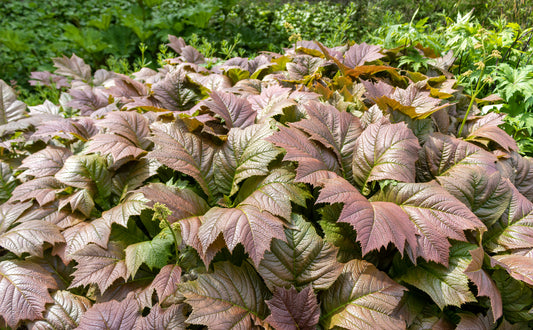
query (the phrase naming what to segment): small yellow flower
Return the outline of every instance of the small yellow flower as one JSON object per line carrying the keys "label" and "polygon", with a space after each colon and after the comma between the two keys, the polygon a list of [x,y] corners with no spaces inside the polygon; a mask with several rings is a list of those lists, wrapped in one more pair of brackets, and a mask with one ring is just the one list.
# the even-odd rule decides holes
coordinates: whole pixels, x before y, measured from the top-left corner
{"label": "small yellow flower", "polygon": [[484,78],[483,81],[485,83],[486,83],[490,84],[494,82],[493,78],[490,76],[488,76]]}
{"label": "small yellow flower", "polygon": [[291,42],[296,41],[301,41],[302,39],[301,34],[299,33],[295,33],[293,34],[289,37],[289,41]]}
{"label": "small yellow flower", "polygon": [[495,58],[500,59],[502,58],[500,51],[499,51],[495,49],[495,50],[492,51],[491,56]]}
{"label": "small yellow flower", "polygon": [[484,46],[480,43],[478,43],[474,45],[474,49],[479,49],[483,47]]}
{"label": "small yellow flower", "polygon": [[482,61],[480,61],[478,62],[473,64],[477,67],[477,69],[481,70],[484,69],[485,65],[486,64]]}
{"label": "small yellow flower", "polygon": [[468,70],[461,74],[462,76],[466,77],[470,76],[473,72],[472,70]]}
{"label": "small yellow flower", "polygon": [[284,25],[284,28],[288,31],[293,30],[294,28],[294,26],[290,23],[286,21],[285,20],[283,27]]}

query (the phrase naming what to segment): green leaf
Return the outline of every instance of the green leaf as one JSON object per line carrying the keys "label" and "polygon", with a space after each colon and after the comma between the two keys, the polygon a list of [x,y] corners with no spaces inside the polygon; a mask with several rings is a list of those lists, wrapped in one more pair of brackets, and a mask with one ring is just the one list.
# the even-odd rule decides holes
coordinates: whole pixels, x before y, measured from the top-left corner
{"label": "green leaf", "polygon": [[173,236],[169,227],[166,227],[156,236],[150,241],[145,241],[130,245],[125,250],[126,255],[125,259],[127,270],[127,277],[131,276],[133,279],[140,266],[144,263],[151,269],[156,268],[161,268],[168,264],[168,259],[172,256],[171,247],[174,242]]}
{"label": "green leaf", "polygon": [[474,249],[478,246],[472,244],[459,242],[454,242],[450,250],[449,267],[431,262],[427,263],[421,263],[415,267],[410,267],[406,269],[408,265],[404,262],[402,266],[404,267],[402,274],[398,279],[416,287],[428,294],[438,306],[442,309],[446,306],[451,305],[459,307],[464,303],[477,301],[468,287],[468,277],[464,272],[472,260],[469,251]]}
{"label": "green leaf", "polygon": [[179,289],[185,297],[188,304],[192,306],[192,311],[186,322],[192,324],[202,324],[214,329],[252,329],[255,323],[260,323],[268,313],[268,308],[265,301],[270,298],[270,294],[261,279],[250,265],[244,261],[240,268],[228,262],[222,262],[214,265],[213,273],[199,275],[197,280],[184,283],[179,285]]}
{"label": "green leaf", "polygon": [[533,315],[529,312],[533,305],[533,290],[526,284],[511,277],[506,271],[497,269],[492,273],[492,278],[501,293],[504,318],[510,322],[520,322],[533,320]]}
{"label": "green leaf", "polygon": [[228,139],[223,148],[219,150],[214,159],[214,179],[220,191],[225,195],[230,196],[236,193],[239,188],[238,184],[245,179],[252,176],[263,176],[269,174],[268,165],[281,151],[264,139],[275,133],[268,125],[253,125],[243,129],[237,128],[232,128],[228,135]]}
{"label": "green leaf", "polygon": [[314,289],[327,289],[336,279],[342,270],[342,265],[336,261],[337,249],[329,243],[325,242],[317,235],[316,231],[310,222],[306,222],[301,215],[292,214],[290,224],[290,228],[285,229],[286,242],[276,239],[272,241],[270,251],[266,252],[258,268],[258,271],[271,291],[274,291],[276,287],[283,287],[288,288],[292,285],[298,290],[311,284]]}
{"label": "green leaf", "polygon": [[369,262],[355,259],[345,264],[343,271],[334,284],[321,295],[322,309],[321,323],[325,329],[330,329],[336,326],[348,329],[372,329],[377,325],[384,329],[405,329],[405,323],[392,314],[399,304],[405,289],[376,268]]}
{"label": "green leaf", "polygon": [[17,182],[13,175],[13,173],[10,167],[6,162],[0,161],[0,203],[3,203],[9,199],[13,190],[14,190],[17,185]]}

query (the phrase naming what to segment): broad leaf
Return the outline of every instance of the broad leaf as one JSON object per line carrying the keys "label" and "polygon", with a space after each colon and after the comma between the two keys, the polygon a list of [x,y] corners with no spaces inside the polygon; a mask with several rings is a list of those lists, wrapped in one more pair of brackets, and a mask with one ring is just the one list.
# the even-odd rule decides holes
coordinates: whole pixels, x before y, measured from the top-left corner
{"label": "broad leaf", "polygon": [[31,221],[26,221],[20,224],[4,233],[0,234],[0,246],[14,253],[20,257],[24,253],[28,253],[33,256],[42,257],[46,241],[52,245],[59,243],[66,242],[60,232],[60,228],[51,223],[40,220],[33,220]]}
{"label": "broad leaf", "polygon": [[31,320],[42,319],[45,308],[45,304],[54,302],[47,289],[57,289],[57,284],[51,275],[39,266],[31,262],[14,260],[0,262],[0,293],[0,314],[11,328],[15,329],[21,320]]}
{"label": "broad leaf", "polygon": [[373,45],[369,45],[364,42],[360,44],[355,44],[351,46],[345,54],[344,63],[346,66],[353,68],[364,65],[367,62],[371,62],[386,56],[380,53],[381,47]]}
{"label": "broad leaf", "polygon": [[235,266],[228,262],[215,263],[213,273],[199,275],[197,280],[180,284],[180,290],[185,297],[187,303],[192,306],[192,312],[187,319],[187,323],[205,325],[212,329],[251,329],[254,324],[266,316],[268,309],[265,302],[269,297],[268,291],[257,274],[251,266],[245,262],[239,267]]}
{"label": "broad leaf", "polygon": [[490,298],[493,318],[495,320],[499,319],[502,315],[502,300],[501,295],[493,280],[488,272],[482,269],[485,253],[482,247],[469,251],[473,259],[464,271],[468,278],[478,287],[478,296],[486,296]]}
{"label": "broad leaf", "polygon": [[370,124],[356,141],[353,162],[353,174],[356,185],[364,192],[365,196],[369,191],[367,186],[369,182],[389,179],[404,182],[414,182],[415,178],[415,164],[420,147],[417,139],[412,132],[404,123],[392,124],[388,123],[384,118],[376,124]]}
{"label": "broad leaf", "polygon": [[78,211],[87,217],[90,217],[95,205],[92,194],[86,189],[82,189],[77,191],[73,194],[65,198],[61,199],[58,207],[61,211],[66,205],[70,205],[70,209],[72,213]]}
{"label": "broad leaf", "polygon": [[524,157],[513,151],[508,158],[500,162],[502,175],[508,178],[515,186],[521,194],[531,201],[533,201],[533,159]]}
{"label": "broad leaf", "polygon": [[56,69],[55,73],[61,75],[71,77],[78,80],[89,81],[91,80],[91,70],[90,66],[86,64],[83,60],[74,54],[73,53],[70,59],[64,55],[60,58],[52,58],[54,65],[57,69]]}
{"label": "broad leaf", "polygon": [[266,125],[253,125],[243,129],[235,128],[231,129],[228,135],[228,139],[223,148],[218,151],[214,159],[214,180],[217,185],[219,191],[228,196],[235,194],[239,187],[239,183],[245,179],[252,176],[263,176],[268,174],[268,165],[280,152],[270,143],[265,140],[274,132]]}
{"label": "broad leaf", "polygon": [[152,86],[152,90],[156,99],[162,104],[163,108],[173,111],[182,111],[190,109],[193,106],[201,99],[200,96],[201,93],[200,86],[195,83],[189,78],[187,77],[187,73],[183,67],[179,67],[168,74],[165,78]]}
{"label": "broad leaf", "polygon": [[133,329],[135,323],[140,314],[139,307],[137,301],[131,297],[127,298],[120,302],[113,300],[108,302],[96,304],[86,311],[81,318],[78,329],[81,330],[96,330],[119,329]]}
{"label": "broad leaf", "polygon": [[110,227],[112,223],[116,223],[124,227],[127,227],[129,218],[134,215],[140,215],[142,210],[148,208],[148,200],[140,193],[131,193],[120,203],[114,207],[102,213],[102,217]]}
{"label": "broad leaf", "polygon": [[120,197],[126,192],[134,190],[143,185],[144,181],[157,173],[157,170],[160,165],[157,161],[153,159],[142,158],[137,161],[128,163],[120,167],[115,173],[112,179],[113,186],[112,187],[112,192]]}
{"label": "broad leaf", "polygon": [[111,193],[111,173],[108,169],[108,165],[106,159],[98,155],[73,155],[66,160],[62,169],[56,173],[55,177],[64,184],[83,189],[86,189],[93,193],[97,192],[101,198],[107,198]]}
{"label": "broad leaf", "polygon": [[289,290],[282,288],[278,288],[274,292],[272,299],[265,301],[271,310],[271,314],[264,320],[279,330],[287,330],[300,329],[307,330],[316,329],[319,320],[320,312],[316,297],[311,287],[306,287],[300,292],[291,287]]}
{"label": "broad leaf", "polygon": [[511,184],[507,179],[503,179],[498,171],[489,175],[480,169],[469,167],[461,167],[456,169],[452,175],[446,175],[437,177],[437,181],[450,193],[468,207],[485,225],[490,226],[499,219],[509,204],[512,195]]}
{"label": "broad leaf", "polygon": [[279,131],[267,139],[279,147],[283,147],[287,152],[283,159],[287,161],[297,161],[299,164],[296,174],[296,181],[314,184],[317,184],[320,180],[337,177],[336,173],[341,174],[339,162],[333,153],[327,149],[321,148],[315,143],[309,140],[308,136],[299,130],[291,127],[291,128],[280,127]]}
{"label": "broad leaf", "polygon": [[486,173],[490,174],[496,171],[496,157],[492,154],[470,143],[439,133],[434,133],[430,135],[420,153],[417,169],[417,178],[421,181],[428,181],[438,176],[453,173],[456,168],[463,167],[475,167],[480,169]]}
{"label": "broad leaf", "polygon": [[352,179],[352,161],[355,148],[356,139],[359,137],[363,130],[359,119],[353,115],[347,112],[341,112],[332,106],[327,105],[317,102],[311,102],[305,106],[306,114],[311,118],[302,120],[291,125],[308,133],[311,139],[321,143],[326,147],[331,149],[334,152],[341,167],[344,178],[348,179]]}
{"label": "broad leaf", "polygon": [[115,164],[115,168],[131,160],[138,159],[145,151],[132,144],[128,139],[120,135],[112,134],[97,134],[90,139],[88,147],[85,152],[88,153],[99,153],[105,156],[111,154]]}
{"label": "broad leaf", "polygon": [[2,125],[15,121],[24,117],[24,113],[27,105],[23,102],[18,100],[13,89],[6,83],[0,79],[0,125]]}
{"label": "broad leaf", "polygon": [[37,131],[32,135],[32,139],[36,140],[40,139],[46,142],[56,137],[71,141],[78,140],[87,141],[94,135],[97,133],[97,129],[91,119],[87,117],[80,117],[80,119],[76,120],[68,118],[63,118],[63,119],[47,121],[38,126]]}
{"label": "broad leaf", "polygon": [[56,200],[56,194],[65,188],[63,184],[53,176],[48,176],[40,178],[34,179],[23,183],[19,185],[13,190],[11,198],[9,201],[25,201],[35,199],[40,206],[42,206]]}
{"label": "broad leaf", "polygon": [[121,111],[119,112],[110,112],[104,119],[97,122],[97,126],[105,129],[106,133],[110,133],[121,136],[130,141],[132,145],[142,149],[146,149],[150,146],[151,142],[147,137],[150,135],[149,125],[149,121],[142,115],[136,112],[125,112]]}
{"label": "broad leaf", "polygon": [[24,203],[20,203],[14,204],[4,203],[0,205],[0,233],[6,232],[28,208],[32,206],[32,202],[28,202]]}
{"label": "broad leaf", "polygon": [[[468,283],[469,277],[464,273],[471,261],[471,256],[469,251],[477,247],[471,244],[457,242],[451,247],[448,267],[439,264],[431,263],[421,263],[415,267],[409,267],[398,279],[416,287],[428,294],[438,306],[442,309],[446,306],[451,305],[459,307],[464,303],[471,302],[475,302],[476,300],[469,288]],[[407,269],[405,262],[402,266]]]}
{"label": "broad leaf", "polygon": [[91,301],[85,297],[73,294],[67,291],[56,291],[52,296],[54,303],[47,306],[43,316],[43,320],[41,320],[28,324],[32,330],[66,329],[74,329],[78,327],[81,317],[91,306]]}
{"label": "broad leaf", "polygon": [[518,280],[526,283],[533,286],[533,260],[531,257],[514,254],[510,254],[508,255],[498,255],[492,256],[493,261],[494,260],[498,262],[491,262],[503,267],[514,278]]}
{"label": "broad leaf", "polygon": [[151,288],[155,289],[160,303],[164,302],[167,297],[175,293],[181,278],[181,274],[182,270],[177,264],[171,264],[163,267],[154,279],[151,285]]}
{"label": "broad leaf", "polygon": [[412,247],[416,246],[416,230],[410,220],[408,215],[396,204],[389,202],[370,202],[353,186],[348,182],[342,178],[338,178],[324,181],[324,185],[317,200],[317,203],[345,203],[338,220],[340,222],[349,223],[357,232],[357,241],[361,243],[363,255],[365,255],[372,250],[387,246],[389,243],[393,243],[403,256],[404,247],[406,241]]}
{"label": "broad leaf", "polygon": [[63,231],[63,235],[67,244],[65,252],[67,257],[68,257],[75,252],[82,249],[91,243],[95,243],[102,247],[106,247],[108,242],[111,229],[111,225],[103,218],[99,218],[89,222],[89,221],[82,222]]}
{"label": "broad leaf", "polygon": [[102,294],[116,280],[120,278],[127,279],[128,277],[126,264],[124,259],[125,255],[123,247],[118,244],[110,242],[107,249],[94,244],[89,245],[73,254],[73,257],[78,263],[76,270],[73,274],[74,279],[69,288],[94,284],[99,288]]}
{"label": "broad leaf", "polygon": [[272,85],[272,86],[262,89],[261,94],[249,97],[248,100],[251,104],[253,109],[257,114],[256,122],[260,123],[267,122],[269,118],[272,118],[277,115],[282,115],[285,109],[296,105],[295,100],[289,97],[291,92],[291,88],[285,88],[278,85]]}
{"label": "broad leaf", "polygon": [[183,312],[184,306],[183,304],[173,305],[166,309],[162,309],[160,305],[158,303],[150,309],[150,313],[145,317],[138,318],[133,329],[140,330],[185,330],[186,328],[185,317]]}
{"label": "broad leaf", "polygon": [[195,179],[202,188],[206,194],[211,195],[214,189],[212,180],[213,172],[213,159],[216,149],[208,142],[191,133],[189,133],[184,123],[177,121],[171,125],[160,125],[154,129],[154,135],[153,140],[157,149],[149,153],[147,157],[156,159],[163,164],[179,172],[189,175]]}
{"label": "broad leaf", "polygon": [[174,241],[173,235],[170,228],[166,227],[157,235],[151,240],[129,245],[125,250],[125,261],[127,269],[127,277],[134,278],[140,266],[144,263],[152,270],[154,268],[161,268],[168,264],[168,259],[172,256],[171,249],[170,249]]}
{"label": "broad leaf", "polygon": [[400,302],[405,289],[376,268],[371,263],[361,260],[352,260],[344,266],[343,271],[335,283],[321,295],[322,309],[321,323],[325,329],[330,329],[336,326],[348,329],[369,329],[377,327],[385,329],[404,329],[406,324],[392,314]]}
{"label": "broad leaf", "polygon": [[210,98],[199,103],[199,107],[205,107],[220,117],[224,120],[224,125],[229,129],[233,127],[237,127],[244,128],[254,124],[257,113],[253,111],[250,103],[245,98],[241,98],[232,93],[224,92],[213,92],[210,94]]}
{"label": "broad leaf", "polygon": [[311,284],[314,289],[326,289],[334,282],[342,270],[342,265],[336,261],[337,249],[328,243],[324,242],[317,234],[311,223],[307,222],[299,215],[293,215],[291,221],[290,228],[285,229],[286,242],[281,240],[275,239],[271,242],[270,252],[266,252],[258,268],[259,273],[271,291],[273,291],[277,288],[294,286],[296,289],[300,289]]}
{"label": "broad leaf", "polygon": [[10,198],[12,192],[17,186],[17,182],[13,176],[13,172],[8,164],[0,160],[0,203],[3,203]]}
{"label": "broad leaf", "polygon": [[483,223],[465,206],[434,181],[427,183],[399,183],[395,185],[389,185],[377,195],[373,196],[373,200],[389,201],[400,206],[410,219],[417,235],[418,245],[407,247],[411,260],[416,261],[417,257],[421,257],[428,261],[434,261],[447,266],[450,244],[447,239],[453,239],[466,242],[465,230],[485,230]]}
{"label": "broad leaf", "polygon": [[495,269],[492,275],[492,278],[501,293],[504,318],[513,323],[533,320],[533,314],[529,312],[533,306],[533,291],[527,284],[513,278],[504,270],[500,269]]}
{"label": "broad leaf", "polygon": [[184,189],[174,188],[158,183],[153,183],[143,187],[139,190],[150,202],[146,205],[152,206],[157,202],[164,204],[172,213],[168,218],[169,222],[173,223],[185,218],[202,215],[209,210],[209,206],[204,199],[199,196],[192,190],[185,188]]}
{"label": "broad leaf", "polygon": [[52,146],[48,146],[44,149],[32,154],[24,159],[22,163],[21,169],[26,169],[24,172],[24,176],[32,176],[36,178],[55,175],[63,166],[65,161],[72,153],[67,148]]}

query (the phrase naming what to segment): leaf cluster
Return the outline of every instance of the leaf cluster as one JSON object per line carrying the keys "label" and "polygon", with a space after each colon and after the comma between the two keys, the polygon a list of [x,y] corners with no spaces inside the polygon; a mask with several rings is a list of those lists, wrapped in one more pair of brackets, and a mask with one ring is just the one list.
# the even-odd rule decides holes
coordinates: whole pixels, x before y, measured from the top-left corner
{"label": "leaf cluster", "polygon": [[46,328],[181,329],[203,326],[215,329],[243,328],[308,329],[424,328],[430,326],[531,327],[533,300],[531,268],[533,193],[531,160],[518,154],[516,142],[501,129],[502,115],[473,111],[459,137],[459,127],[468,105],[451,72],[436,64],[425,74],[392,67],[387,50],[365,43],[329,48],[318,42],[300,41],[280,53],[263,54],[253,59],[235,57],[207,70],[205,57],[181,38],[170,36],[169,46],[180,55],[156,71],[144,68],[130,76],[100,69],[94,72],[79,56],[54,58],[55,74],[70,86],[57,103],[49,102],[27,108],[3,80],[0,113],[5,123],[0,126],[3,205],[0,211],[0,321],[10,327]]}

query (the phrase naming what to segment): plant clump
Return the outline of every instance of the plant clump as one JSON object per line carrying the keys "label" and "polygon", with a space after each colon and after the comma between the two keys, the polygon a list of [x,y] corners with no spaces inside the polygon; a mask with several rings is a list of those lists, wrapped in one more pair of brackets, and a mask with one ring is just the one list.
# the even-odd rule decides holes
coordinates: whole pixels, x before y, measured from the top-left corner
{"label": "plant clump", "polygon": [[393,67],[399,53],[364,43],[328,48],[317,42],[299,41],[281,54],[268,52],[253,59],[236,57],[213,66],[202,54],[179,38],[170,35],[170,47],[180,54],[158,70],[144,68],[130,76],[100,69],[95,72],[77,55],[54,59],[56,78],[70,88],[55,101],[29,107],[17,100],[11,88],[2,81],[1,118],[0,259],[0,326],[36,328],[184,329],[198,325],[214,329],[318,329],[344,328],[422,329],[435,326],[465,328],[532,327],[532,323],[533,169],[531,159],[520,156],[516,142],[501,128],[503,114],[481,114],[473,97],[463,94],[450,70],[450,58],[434,58],[425,74]]}

